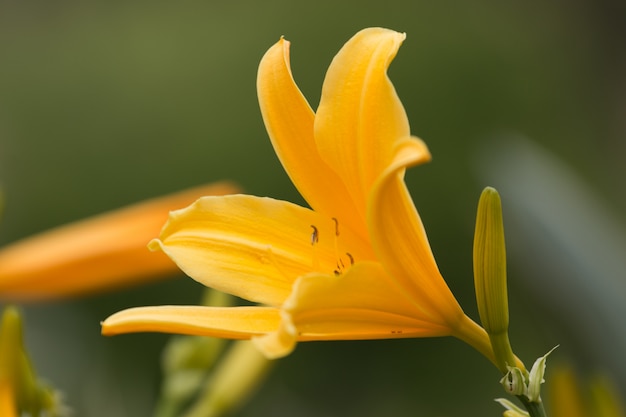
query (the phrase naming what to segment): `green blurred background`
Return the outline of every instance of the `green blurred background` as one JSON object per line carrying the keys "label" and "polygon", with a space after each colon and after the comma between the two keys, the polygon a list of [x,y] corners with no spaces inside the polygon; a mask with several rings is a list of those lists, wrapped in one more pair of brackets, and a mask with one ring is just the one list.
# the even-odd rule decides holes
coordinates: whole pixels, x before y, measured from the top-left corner
{"label": "green blurred background", "polygon": [[[0,227],[0,243],[4,244],[48,228],[153,196],[218,179],[237,180],[248,193],[302,202],[272,151],[258,110],[255,87],[256,69],[261,56],[282,34],[291,42],[294,77],[315,108],[327,66],[344,41],[365,26],[383,26],[407,33],[407,38],[389,72],[409,116],[413,133],[426,141],[433,155],[432,164],[410,170],[407,179],[442,272],[468,314],[477,319],[472,282],[471,247],[476,203],[484,185],[498,186],[503,198],[510,251],[511,337],[517,352],[528,364],[560,342],[552,360],[572,360],[583,374],[596,370],[609,373],[620,387],[626,386],[624,305],[626,300],[625,168],[626,146],[626,5],[619,0],[499,2],[494,0],[456,1],[232,1],[0,1],[0,182],[7,202]],[[453,339],[302,343],[293,355],[281,361],[255,398],[239,414],[243,416],[425,416],[502,415],[492,398],[502,396],[497,371],[469,347]],[[99,321],[117,310],[138,305],[198,303],[203,287],[182,276],[145,287],[78,300],[24,306],[27,323],[26,341],[40,373],[64,391],[77,416],[149,416],[159,385],[158,353],[167,339],[164,335],[99,336]],[[521,154],[526,156],[524,169],[516,169]],[[529,216],[526,203],[540,206]],[[573,217],[571,222],[558,223],[566,214]]]}

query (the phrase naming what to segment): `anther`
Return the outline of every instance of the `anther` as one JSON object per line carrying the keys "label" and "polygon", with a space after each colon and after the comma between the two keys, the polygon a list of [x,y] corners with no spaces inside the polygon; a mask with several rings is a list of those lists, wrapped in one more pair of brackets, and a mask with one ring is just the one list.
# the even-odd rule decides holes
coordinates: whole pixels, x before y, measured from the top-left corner
{"label": "anther", "polygon": [[353,265],[354,265],[354,257],[348,252],[346,252],[346,254],[350,260],[350,264]]}
{"label": "anther", "polygon": [[313,225],[309,226],[313,229],[313,231],[311,235],[311,245],[313,245],[319,242],[319,235],[317,227]]}
{"label": "anther", "polygon": [[335,235],[338,236],[339,236],[339,227],[337,218],[333,217],[332,219],[335,223]]}
{"label": "anther", "polygon": [[345,265],[342,259],[340,258],[339,257],[338,265],[337,265],[341,270],[345,269]]}

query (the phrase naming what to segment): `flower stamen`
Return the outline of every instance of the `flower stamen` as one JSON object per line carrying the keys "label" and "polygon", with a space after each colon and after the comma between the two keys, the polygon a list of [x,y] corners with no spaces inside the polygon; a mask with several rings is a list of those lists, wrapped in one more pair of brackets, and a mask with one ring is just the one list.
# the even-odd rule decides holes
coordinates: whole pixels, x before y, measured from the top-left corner
{"label": "flower stamen", "polygon": [[313,231],[311,235],[311,245],[314,245],[319,242],[319,233],[317,227],[313,225],[309,226],[313,229]]}
{"label": "flower stamen", "polygon": [[339,230],[339,223],[337,218],[333,217],[332,219],[335,224],[335,229],[334,242],[333,242],[335,258],[337,259],[336,265],[338,269],[334,271],[336,275],[339,275],[343,270],[345,266],[341,260],[341,256],[339,254],[339,246],[338,242]]}
{"label": "flower stamen", "polygon": [[319,270],[319,262],[318,251],[316,245],[319,241],[319,233],[318,228],[314,225],[310,225],[313,231],[312,230],[311,237],[311,244],[313,248],[312,253],[312,263],[311,267],[313,271]]}
{"label": "flower stamen", "polygon": [[[343,273],[346,269],[347,268],[345,263],[344,262],[342,257],[337,257],[337,261],[336,265],[337,267],[338,268],[333,271],[335,275],[339,275]],[[354,259],[353,255],[348,252],[345,252],[345,254],[348,258],[350,262],[349,266],[353,266],[354,264]]]}
{"label": "flower stamen", "polygon": [[333,217],[332,220],[334,221],[335,225],[335,236],[339,236],[339,226],[337,218]]}

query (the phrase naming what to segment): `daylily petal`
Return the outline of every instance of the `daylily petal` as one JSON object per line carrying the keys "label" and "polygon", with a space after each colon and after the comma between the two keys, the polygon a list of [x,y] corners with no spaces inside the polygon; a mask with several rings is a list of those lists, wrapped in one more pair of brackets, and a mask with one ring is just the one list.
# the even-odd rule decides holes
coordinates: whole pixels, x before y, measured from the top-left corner
{"label": "daylily petal", "polygon": [[146,244],[161,228],[167,212],[187,205],[202,195],[220,195],[237,192],[238,188],[229,183],[214,183],[146,201],[114,211],[63,226],[22,240],[0,249],[0,298],[26,301],[77,295],[161,278],[177,272],[176,265],[164,255],[151,253],[146,248]]}
{"label": "daylily petal", "polygon": [[369,211],[369,225],[373,244],[378,258],[388,271],[410,295],[414,299],[430,311],[431,320],[452,325],[463,316],[463,312],[440,274],[426,236],[423,225],[403,180],[405,168],[418,163],[427,158],[428,154],[423,143],[413,139],[406,139],[397,146],[394,161],[388,168],[372,192]]}
{"label": "daylily petal", "polygon": [[257,90],[260,107],[264,122],[275,151],[287,173],[300,193],[314,210],[332,217],[340,218],[354,230],[364,230],[351,224],[355,208],[343,183],[334,170],[329,167],[320,157],[313,135],[313,127],[315,114],[293,80],[289,57],[289,42],[282,38],[267,51],[260,63],[257,78]]}
{"label": "daylily petal", "polygon": [[157,306],[153,307],[141,307],[124,310],[114,314],[102,322],[102,335],[113,335],[138,332],[158,332],[207,336],[235,339],[248,339],[253,336],[275,331],[279,328],[280,320],[280,313],[278,309],[267,307],[215,307],[193,306]]}
{"label": "daylily petal", "polygon": [[315,119],[315,137],[319,151],[326,163],[334,168],[346,184],[360,215],[365,222],[365,210],[368,194],[373,184],[391,161],[396,143],[410,135],[408,119],[394,88],[386,73],[388,67],[405,37],[402,33],[380,28],[370,28],[361,31],[346,43],[332,61],[324,82],[320,104]]}
{"label": "daylily petal", "polygon": [[299,279],[294,286],[293,292],[282,308],[291,315],[291,320],[298,331],[298,340],[334,340],[394,338],[438,336],[450,335],[450,329],[446,326],[435,323],[422,311],[422,307],[414,303],[389,276],[380,264],[375,262],[359,262],[342,274],[336,275],[311,274]]}
{"label": "daylily petal", "polygon": [[423,225],[403,180],[405,168],[419,163],[430,156],[424,145],[420,140],[406,139],[397,146],[394,160],[375,186],[371,196],[368,217],[370,231],[375,252],[382,265],[411,299],[423,308],[429,321],[447,327],[452,335],[472,346],[495,364],[495,359],[489,338],[485,330],[468,317],[463,311],[441,275],[434,259]]}
{"label": "daylily petal", "polygon": [[257,348],[261,352],[269,359],[275,359],[283,357],[291,353],[295,348],[298,338],[298,332],[291,319],[291,317],[285,310],[281,310],[281,321],[277,330],[261,336],[252,337],[252,341]]}
{"label": "daylily petal", "polygon": [[7,417],[17,417],[17,409],[15,401],[15,396],[13,390],[11,386],[10,381],[4,378],[0,378],[0,416]]}
{"label": "daylily petal", "polygon": [[273,359],[285,356],[293,351],[297,341],[330,340],[354,340],[442,336],[450,335],[450,328],[432,323],[428,318],[422,320],[420,307],[407,298],[400,287],[388,276],[380,264],[373,262],[358,262],[340,275],[312,273],[298,279],[294,285],[293,292],[282,307],[280,328],[276,331],[252,338],[255,345],[269,358]]}
{"label": "daylily petal", "polygon": [[232,196],[202,198],[187,208],[172,213],[158,240],[152,246],[161,248],[189,276],[209,287],[260,303],[279,306],[289,294],[294,280],[301,275],[318,270],[331,272],[337,268],[338,255],[348,252],[357,260],[373,258],[369,246],[361,241],[347,229],[336,238],[336,224],[325,216],[294,204],[278,200],[242,195]]}

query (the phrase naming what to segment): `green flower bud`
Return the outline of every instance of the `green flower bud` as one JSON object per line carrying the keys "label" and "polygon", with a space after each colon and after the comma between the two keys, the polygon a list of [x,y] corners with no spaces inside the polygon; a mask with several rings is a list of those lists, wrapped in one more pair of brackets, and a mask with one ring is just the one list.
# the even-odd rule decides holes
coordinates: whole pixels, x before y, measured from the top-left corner
{"label": "green flower bud", "polygon": [[482,193],[479,202],[477,214],[474,242],[474,267],[475,287],[481,321],[488,333],[500,333],[508,331],[509,321],[506,276],[506,256],[501,204],[500,197],[495,189],[488,187]]}
{"label": "green flower bud", "polygon": [[473,258],[474,264],[474,279],[476,296],[481,322],[489,336],[498,366],[502,372],[507,372],[507,366],[517,364],[511,348],[508,337],[509,317],[506,272],[506,254],[501,203],[498,191],[488,186],[481,195],[478,206],[474,242]]}
{"label": "green flower bud", "polygon": [[514,367],[508,367],[508,371],[505,375],[500,381],[501,384],[508,393],[518,396],[526,394],[526,379],[524,374],[522,370],[518,368]]}

